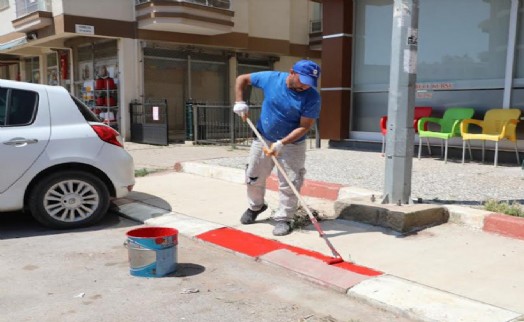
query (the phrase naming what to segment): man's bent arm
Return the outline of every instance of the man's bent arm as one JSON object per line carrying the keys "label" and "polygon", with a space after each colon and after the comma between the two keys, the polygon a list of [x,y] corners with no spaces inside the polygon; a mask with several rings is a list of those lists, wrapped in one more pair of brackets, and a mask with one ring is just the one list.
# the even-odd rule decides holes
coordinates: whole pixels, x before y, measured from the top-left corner
{"label": "man's bent arm", "polygon": [[295,129],[280,141],[284,144],[289,144],[294,142],[306,134],[311,128],[315,123],[315,119],[311,118],[303,117],[301,117],[299,127]]}
{"label": "man's bent arm", "polygon": [[235,87],[235,101],[238,102],[243,101],[243,91],[246,86],[251,84],[251,75],[249,74],[242,74],[244,75],[240,75],[236,78]]}

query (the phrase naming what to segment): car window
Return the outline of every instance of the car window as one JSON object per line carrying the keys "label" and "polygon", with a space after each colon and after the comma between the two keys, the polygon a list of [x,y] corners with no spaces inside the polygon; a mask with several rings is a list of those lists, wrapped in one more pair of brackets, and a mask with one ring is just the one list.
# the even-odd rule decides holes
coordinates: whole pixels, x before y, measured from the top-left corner
{"label": "car window", "polygon": [[36,114],[36,109],[38,101],[38,97],[37,93],[24,90],[12,89],[8,91],[6,97],[8,97],[7,104],[5,125],[12,126],[28,125],[32,123]]}
{"label": "car window", "polygon": [[74,96],[71,96],[71,97],[75,103],[81,113],[84,117],[86,121],[91,122],[99,122],[101,121],[99,117],[94,113],[90,110],[90,108]]}
{"label": "car window", "polygon": [[5,124],[6,115],[7,105],[7,89],[3,88],[0,88],[0,126],[4,126]]}

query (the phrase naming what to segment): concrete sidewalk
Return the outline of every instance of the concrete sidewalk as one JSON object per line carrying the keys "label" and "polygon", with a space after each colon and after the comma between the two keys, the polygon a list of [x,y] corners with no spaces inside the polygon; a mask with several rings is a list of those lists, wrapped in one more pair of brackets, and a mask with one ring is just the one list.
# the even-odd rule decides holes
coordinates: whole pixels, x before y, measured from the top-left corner
{"label": "concrete sidewalk", "polygon": [[[511,321],[524,320],[524,303],[521,298],[524,293],[524,241],[488,233],[480,230],[488,213],[465,207],[454,206],[450,208],[452,222],[431,228],[406,236],[384,228],[338,219],[322,221],[322,226],[330,240],[346,262],[334,266],[325,263],[332,255],[324,241],[311,225],[282,237],[272,237],[271,211],[261,214],[256,224],[246,226],[239,224],[239,219],[246,206],[243,171],[238,168],[210,164],[209,160],[231,156],[231,151],[241,157],[247,155],[247,150],[233,151],[220,147],[194,147],[186,146],[161,148],[139,145],[127,148],[135,158],[137,168],[143,167],[160,169],[173,168],[176,163],[178,172],[171,171],[161,172],[137,179],[136,190],[125,199],[118,200],[119,212],[148,224],[176,227],[183,234],[271,264],[285,267],[310,280],[383,308],[425,321]],[[314,197],[315,193],[305,199],[310,207],[332,217],[334,200],[323,194]],[[370,190],[339,185],[338,195],[369,194]],[[150,158],[146,163],[136,151],[150,150],[145,155],[160,158],[166,165],[150,166],[154,163]],[[276,192],[269,190],[267,198],[271,210],[277,209],[278,200]],[[158,157],[161,149],[171,157]]]}

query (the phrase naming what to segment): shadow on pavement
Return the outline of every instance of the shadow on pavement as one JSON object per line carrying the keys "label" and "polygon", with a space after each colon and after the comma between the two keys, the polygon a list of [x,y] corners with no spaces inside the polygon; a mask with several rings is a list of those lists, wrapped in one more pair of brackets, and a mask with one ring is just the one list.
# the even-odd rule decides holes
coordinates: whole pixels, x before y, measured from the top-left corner
{"label": "shadow on pavement", "polygon": [[197,264],[189,263],[178,263],[176,267],[176,271],[173,273],[166,276],[169,277],[187,277],[197,275],[202,273],[205,271],[205,267]]}
{"label": "shadow on pavement", "polygon": [[[157,196],[148,193],[136,191],[131,191],[128,196],[124,199],[136,201],[139,201],[145,204],[149,205],[169,211],[173,211],[171,206],[168,202],[161,198]],[[117,199],[114,203],[118,206],[122,206],[120,205]]]}
{"label": "shadow on pavement", "polygon": [[67,233],[80,233],[88,231],[94,231],[112,228],[130,227],[138,225],[136,222],[123,218],[114,213],[108,212],[106,216],[98,223],[92,226],[84,228],[57,230],[59,229],[51,229],[44,226],[37,222],[29,213],[19,212],[12,212],[8,213],[0,213],[0,240],[29,237],[48,235],[55,235]]}

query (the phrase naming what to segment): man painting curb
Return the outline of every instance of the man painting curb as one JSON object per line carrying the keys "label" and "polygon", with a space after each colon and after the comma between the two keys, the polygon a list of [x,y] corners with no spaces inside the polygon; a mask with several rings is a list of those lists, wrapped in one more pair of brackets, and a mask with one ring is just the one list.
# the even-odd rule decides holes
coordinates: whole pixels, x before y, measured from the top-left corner
{"label": "man painting curb", "polygon": [[[242,224],[251,224],[255,222],[257,216],[268,208],[264,201],[266,180],[274,166],[271,156],[275,156],[284,169],[298,191],[300,191],[306,171],[305,166],[306,146],[305,139],[307,133],[314,124],[320,113],[320,96],[316,89],[318,79],[320,75],[320,67],[314,62],[307,60],[300,60],[293,65],[289,72],[267,71],[241,75],[236,78],[235,88],[236,102],[232,110],[246,121],[249,109],[243,98],[243,90],[248,84],[263,89],[264,97],[260,118],[257,123],[257,130],[261,133],[270,149],[263,151],[264,144],[255,138],[252,143],[246,173],[247,193],[249,206],[240,219]],[[291,222],[298,206],[298,199],[282,175],[278,173],[280,207],[273,217],[276,223],[273,232],[274,236],[283,236],[292,232]]]}

